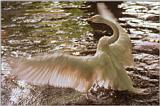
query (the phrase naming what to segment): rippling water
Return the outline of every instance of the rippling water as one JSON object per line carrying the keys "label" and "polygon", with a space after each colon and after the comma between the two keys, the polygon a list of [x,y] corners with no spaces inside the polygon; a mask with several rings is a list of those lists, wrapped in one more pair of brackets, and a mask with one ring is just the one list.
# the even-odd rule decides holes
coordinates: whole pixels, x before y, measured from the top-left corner
{"label": "rippling water", "polygon": [[[79,3],[61,3],[55,2],[57,3],[47,2],[11,2],[3,2],[2,5],[2,29],[8,33],[7,44],[3,43],[3,51],[8,50],[6,51],[17,53],[17,55],[25,55],[29,54],[33,55],[37,53],[51,51],[55,49],[60,49],[65,46],[69,48],[70,48],[74,45],[72,43],[79,37],[88,33],[89,33],[90,29],[89,25],[84,21],[83,22],[83,18],[85,15],[84,11],[81,10],[82,8],[87,9],[87,7],[85,7]],[[5,55],[5,52],[2,53]]]}
{"label": "rippling water", "polygon": [[158,2],[137,2],[135,3],[127,2],[120,5],[118,6],[121,8],[125,9],[125,11],[121,13],[126,17],[119,18],[119,19],[124,27],[128,27],[128,29],[130,33],[131,37],[138,36],[144,39],[141,39],[147,41],[151,41],[151,42],[155,40],[156,42],[160,42],[158,41],[159,37],[160,25],[159,21],[160,9],[160,3]]}

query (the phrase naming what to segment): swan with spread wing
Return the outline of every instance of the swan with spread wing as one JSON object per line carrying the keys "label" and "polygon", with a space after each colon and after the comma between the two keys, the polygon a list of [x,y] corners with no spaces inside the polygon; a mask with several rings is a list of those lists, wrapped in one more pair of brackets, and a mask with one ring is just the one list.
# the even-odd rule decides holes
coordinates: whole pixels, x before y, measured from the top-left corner
{"label": "swan with spread wing", "polygon": [[123,67],[128,66],[133,64],[133,57],[131,53],[132,48],[130,39],[125,31],[116,21],[112,21],[99,15],[96,15],[87,20],[97,23],[103,23],[109,25],[113,30],[113,34],[111,37],[105,36],[101,37],[98,43],[96,52],[94,56],[75,56],[64,54],[58,54],[46,55],[36,56],[29,59],[23,59],[19,60],[16,64],[11,64],[12,67],[14,67],[11,73],[21,79],[31,84],[38,85],[49,85],[59,87],[66,87],[73,88],[79,91],[83,92],[87,92],[91,87],[93,83],[97,80],[104,80],[106,85],[110,86],[112,89],[119,90],[127,90],[136,93],[140,93],[143,91],[140,89],[134,88],[131,80],[127,74],[125,68]]}

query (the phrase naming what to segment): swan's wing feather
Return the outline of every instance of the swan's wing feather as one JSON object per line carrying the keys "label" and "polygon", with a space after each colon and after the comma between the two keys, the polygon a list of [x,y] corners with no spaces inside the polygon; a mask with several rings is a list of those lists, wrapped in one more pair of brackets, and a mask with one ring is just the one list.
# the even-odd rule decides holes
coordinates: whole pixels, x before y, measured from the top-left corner
{"label": "swan's wing feather", "polygon": [[17,78],[24,80],[29,83],[36,85],[51,85],[59,87],[69,87],[74,88],[80,91],[86,91],[88,86],[88,82],[92,79],[92,75],[94,74],[93,70],[93,66],[89,65],[90,58],[84,57],[77,57],[68,55],[60,54],[55,54],[53,55],[39,56],[31,58],[32,59],[26,59],[20,60],[18,67],[11,71],[13,72],[10,72],[19,77]]}

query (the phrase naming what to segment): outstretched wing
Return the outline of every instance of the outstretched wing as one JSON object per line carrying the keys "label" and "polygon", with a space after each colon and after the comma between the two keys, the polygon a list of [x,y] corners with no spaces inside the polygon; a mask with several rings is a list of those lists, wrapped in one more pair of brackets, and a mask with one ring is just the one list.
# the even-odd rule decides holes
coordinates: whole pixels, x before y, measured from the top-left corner
{"label": "outstretched wing", "polygon": [[18,65],[11,73],[18,76],[19,79],[22,79],[29,83],[36,85],[51,85],[59,87],[67,87],[74,88],[79,91],[86,91],[88,86],[92,79],[92,75],[94,74],[94,67],[89,64],[90,58],[91,57],[77,57],[69,55],[59,54],[55,54],[51,55],[47,55],[34,57],[30,59],[26,59],[20,60]]}
{"label": "outstretched wing", "polygon": [[98,3],[97,5],[100,15],[104,18],[111,21],[114,24],[118,27],[119,31],[119,37],[117,41],[110,45],[110,48],[113,53],[117,59],[117,61],[118,61],[124,65],[124,66],[128,66],[133,65],[133,59],[132,50],[132,46],[131,41],[127,33],[126,32],[119,24],[116,20],[116,18],[114,16],[104,3]]}

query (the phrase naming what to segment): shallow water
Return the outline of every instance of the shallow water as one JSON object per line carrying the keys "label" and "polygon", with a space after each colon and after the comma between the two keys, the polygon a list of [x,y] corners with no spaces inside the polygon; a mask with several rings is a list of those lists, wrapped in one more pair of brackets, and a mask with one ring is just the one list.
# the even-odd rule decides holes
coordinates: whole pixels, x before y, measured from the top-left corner
{"label": "shallow water", "polygon": [[[58,50],[62,48],[70,49],[73,48],[73,45],[76,40],[76,38],[78,38],[89,33],[91,29],[86,21],[84,21],[86,13],[81,9],[87,9],[87,7],[85,7],[79,3],[66,3],[38,2],[7,2],[3,2],[2,5],[2,29],[7,32],[8,36],[7,40],[8,41],[3,43],[2,51],[9,51],[12,55],[12,52],[17,53],[18,56],[31,55],[32,55],[43,52],[49,52],[54,50]],[[5,52],[3,52],[4,54],[5,56]]]}

